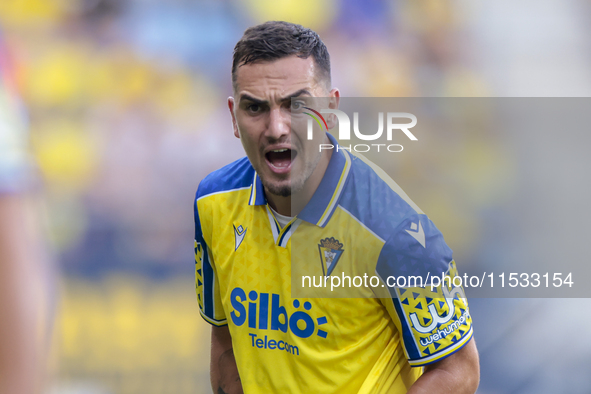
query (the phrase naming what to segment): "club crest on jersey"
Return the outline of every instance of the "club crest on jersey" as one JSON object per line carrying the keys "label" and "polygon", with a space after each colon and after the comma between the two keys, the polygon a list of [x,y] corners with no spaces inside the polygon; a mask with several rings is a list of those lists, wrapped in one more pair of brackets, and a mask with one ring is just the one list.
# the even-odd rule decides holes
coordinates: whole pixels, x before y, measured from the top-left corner
{"label": "club crest on jersey", "polygon": [[333,237],[322,239],[318,245],[322,269],[325,276],[329,276],[334,269],[343,252],[343,244]]}

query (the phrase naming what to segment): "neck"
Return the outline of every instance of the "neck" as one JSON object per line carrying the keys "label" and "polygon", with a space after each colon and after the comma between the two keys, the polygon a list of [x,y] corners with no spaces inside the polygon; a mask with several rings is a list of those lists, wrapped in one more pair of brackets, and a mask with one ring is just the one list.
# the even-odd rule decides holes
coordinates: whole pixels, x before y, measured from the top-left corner
{"label": "neck", "polygon": [[265,190],[265,191],[269,205],[278,213],[282,215],[289,216],[293,216],[292,213],[291,196],[284,197],[271,194]]}

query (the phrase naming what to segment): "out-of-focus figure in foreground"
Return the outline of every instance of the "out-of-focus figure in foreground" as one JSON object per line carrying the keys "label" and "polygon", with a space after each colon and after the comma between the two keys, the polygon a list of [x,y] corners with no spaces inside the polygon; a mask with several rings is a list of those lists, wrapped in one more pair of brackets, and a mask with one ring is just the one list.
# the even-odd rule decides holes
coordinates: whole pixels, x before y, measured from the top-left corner
{"label": "out-of-focus figure in foreground", "polygon": [[40,392],[44,375],[47,331],[47,309],[44,305],[47,301],[47,265],[43,263],[45,257],[42,252],[41,233],[33,206],[32,185],[30,181],[31,163],[28,157],[26,126],[18,97],[7,51],[0,36],[0,394],[26,394]]}

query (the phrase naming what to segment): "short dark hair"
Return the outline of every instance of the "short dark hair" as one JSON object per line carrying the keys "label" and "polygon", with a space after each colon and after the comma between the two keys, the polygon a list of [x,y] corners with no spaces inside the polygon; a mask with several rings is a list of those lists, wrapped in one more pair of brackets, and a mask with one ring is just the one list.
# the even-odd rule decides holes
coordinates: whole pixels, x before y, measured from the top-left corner
{"label": "short dark hair", "polygon": [[236,89],[237,70],[240,66],[261,61],[273,61],[293,55],[306,59],[311,55],[316,65],[318,76],[326,81],[329,88],[331,83],[330,58],[327,48],[316,32],[300,25],[282,21],[270,21],[246,29],[243,36],[234,47],[232,69],[232,80],[233,88]]}

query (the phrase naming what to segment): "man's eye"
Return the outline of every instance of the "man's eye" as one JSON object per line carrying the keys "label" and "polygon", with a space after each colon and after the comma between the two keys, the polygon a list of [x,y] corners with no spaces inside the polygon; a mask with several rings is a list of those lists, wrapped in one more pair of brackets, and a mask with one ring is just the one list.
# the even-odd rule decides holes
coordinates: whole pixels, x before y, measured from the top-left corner
{"label": "man's eye", "polygon": [[252,113],[256,113],[260,111],[261,108],[260,105],[256,104],[251,104],[247,106],[247,110]]}
{"label": "man's eye", "polygon": [[291,103],[291,110],[294,111],[299,111],[303,109],[304,105],[304,103],[302,102],[296,101]]}

